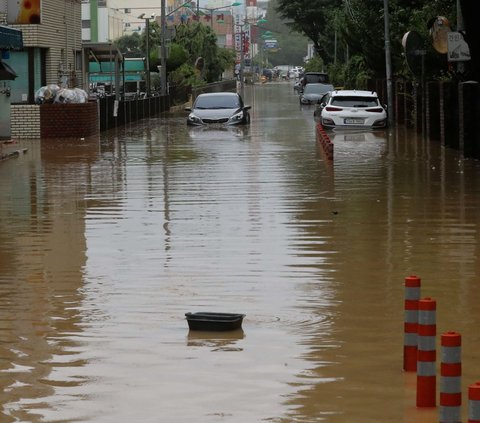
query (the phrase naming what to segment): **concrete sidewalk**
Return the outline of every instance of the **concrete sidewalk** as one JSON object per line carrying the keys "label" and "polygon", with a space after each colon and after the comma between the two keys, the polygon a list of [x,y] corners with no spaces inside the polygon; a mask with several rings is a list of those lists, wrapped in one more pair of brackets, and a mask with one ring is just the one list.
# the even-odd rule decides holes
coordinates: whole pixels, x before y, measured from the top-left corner
{"label": "concrete sidewalk", "polygon": [[10,158],[14,158],[26,153],[28,149],[24,148],[19,148],[17,141],[13,140],[0,140],[0,161],[2,161]]}

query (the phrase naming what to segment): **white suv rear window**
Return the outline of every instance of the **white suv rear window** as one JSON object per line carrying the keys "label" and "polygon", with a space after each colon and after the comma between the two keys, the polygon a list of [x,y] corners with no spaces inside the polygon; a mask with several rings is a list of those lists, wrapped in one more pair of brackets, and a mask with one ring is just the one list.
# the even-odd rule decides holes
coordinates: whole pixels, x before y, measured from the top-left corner
{"label": "white suv rear window", "polygon": [[378,106],[378,99],[374,97],[347,96],[334,96],[331,101],[331,105],[343,107],[362,107],[362,108]]}

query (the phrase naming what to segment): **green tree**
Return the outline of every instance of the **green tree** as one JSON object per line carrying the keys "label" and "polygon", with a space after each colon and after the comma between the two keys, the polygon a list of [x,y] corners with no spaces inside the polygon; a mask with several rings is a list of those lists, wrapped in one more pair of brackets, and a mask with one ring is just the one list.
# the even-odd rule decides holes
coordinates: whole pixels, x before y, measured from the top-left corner
{"label": "green tree", "polygon": [[288,22],[287,24],[290,28],[307,37],[312,41],[315,51],[327,62],[331,61],[332,51],[331,47],[332,43],[332,38],[331,23],[335,9],[341,7],[343,0],[277,0],[278,4],[276,10],[282,18]]}
{"label": "green tree", "polygon": [[[159,47],[161,43],[161,29],[158,23],[154,21],[150,21],[148,26],[149,26],[148,42],[149,46],[149,56],[150,72],[157,72],[158,67],[161,63],[161,61],[158,53]],[[146,52],[147,34],[145,30],[141,36],[141,51]]]}
{"label": "green tree", "polygon": [[217,39],[215,34],[210,27],[199,23],[186,24],[178,25],[176,30],[175,43],[183,47],[189,54],[188,64],[193,67],[199,58],[203,58],[204,67],[201,71],[201,76],[205,81],[210,82],[218,81],[225,70],[232,67],[234,62],[234,53],[230,50],[219,48],[216,43]]}
{"label": "green tree", "polygon": [[262,48],[263,39],[262,34],[270,30],[273,34],[272,38],[277,39],[279,48],[277,52],[269,52],[268,57],[273,66],[280,65],[301,65],[307,53],[307,47],[309,40],[305,35],[292,30],[281,17],[277,11],[278,4],[278,0],[269,0],[265,17],[267,22],[256,25],[254,31],[257,35],[258,40],[251,40],[259,43],[259,48]]}
{"label": "green tree", "polygon": [[[204,25],[200,23],[189,23],[176,26],[175,36],[170,47],[170,53],[167,63],[167,74],[178,71],[173,77],[176,81],[187,80],[199,85],[202,80],[208,82],[218,81],[225,70],[233,67],[235,55],[232,50],[218,47],[216,36],[209,25]],[[157,72],[157,67],[161,62],[158,52],[161,44],[161,30],[157,22],[150,22],[148,35],[150,72]],[[135,34],[119,38],[116,42],[122,46],[123,51],[128,51],[133,49],[145,52],[146,48],[147,35],[144,31],[142,35]],[[203,58],[204,66],[200,73],[194,66],[199,57]]]}
{"label": "green tree", "polygon": [[140,34],[137,32],[135,32],[130,35],[126,35],[122,36],[115,40],[115,44],[122,53],[125,53],[129,51],[136,52],[140,52],[142,48],[142,40]]}
{"label": "green tree", "polygon": [[[361,63],[362,75],[379,76],[385,75],[384,38],[384,5],[382,0],[277,0],[278,4],[276,8],[282,17],[288,21],[291,28],[306,35],[314,44],[315,50],[328,66],[332,68],[332,62],[337,71],[340,65],[337,60],[341,60],[346,68],[348,62],[355,58],[351,67],[358,70]],[[390,41],[392,64],[394,75],[402,75],[411,74],[407,65],[402,44],[403,35],[409,31],[416,31],[424,38],[427,54],[425,58],[425,67],[426,77],[432,78],[445,76],[449,69],[445,54],[438,53],[433,48],[428,23],[437,16],[445,16],[450,22],[452,29],[455,29],[456,15],[456,0],[389,0]],[[464,14],[468,33],[476,34],[480,31],[475,29],[475,23],[468,24],[474,14],[470,2],[465,0],[460,2],[465,10]],[[478,37],[466,35],[473,52],[480,42]],[[472,69],[480,67],[480,63],[476,65],[478,59],[472,58]],[[341,72],[346,77],[353,72]]]}
{"label": "green tree", "polygon": [[177,43],[172,43],[170,48],[170,52],[167,63],[167,72],[173,71],[189,61],[189,54],[187,50],[181,45]]}

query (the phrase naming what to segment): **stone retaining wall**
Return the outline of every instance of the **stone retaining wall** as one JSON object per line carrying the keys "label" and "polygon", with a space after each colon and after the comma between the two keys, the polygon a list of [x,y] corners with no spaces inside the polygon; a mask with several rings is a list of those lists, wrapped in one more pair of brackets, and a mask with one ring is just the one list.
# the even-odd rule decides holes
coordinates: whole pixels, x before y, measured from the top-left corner
{"label": "stone retaining wall", "polygon": [[11,104],[11,137],[21,139],[36,139],[40,138],[40,105],[15,104]]}
{"label": "stone retaining wall", "polygon": [[96,102],[89,102],[87,103],[77,103],[61,104],[57,103],[51,104],[42,104],[40,107],[40,129],[41,138],[82,138],[97,134],[99,133],[99,126],[98,107]]}
{"label": "stone retaining wall", "polygon": [[76,104],[71,103],[67,104],[47,104],[37,105],[15,104],[11,106],[11,137],[19,139],[60,138],[81,138],[91,136],[99,133],[99,118],[97,102],[89,102]]}

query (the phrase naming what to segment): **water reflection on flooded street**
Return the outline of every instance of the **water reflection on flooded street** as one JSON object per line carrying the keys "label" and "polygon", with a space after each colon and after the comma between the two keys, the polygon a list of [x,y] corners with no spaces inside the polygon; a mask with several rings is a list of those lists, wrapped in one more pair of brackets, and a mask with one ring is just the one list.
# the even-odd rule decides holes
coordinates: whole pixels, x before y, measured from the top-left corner
{"label": "water reflection on flooded street", "polygon": [[[250,127],[223,129],[186,128],[184,113],[149,120],[83,141],[19,142],[28,148],[26,155],[0,163],[0,354],[1,422],[230,422],[437,423],[439,410],[415,408],[416,375],[403,372],[404,277],[415,273],[422,278],[422,295],[437,299],[437,333],[454,330],[463,334],[463,419],[467,416],[466,386],[480,379],[478,273],[480,162],[461,159],[458,153],[422,139],[415,131],[400,128],[390,133],[334,133],[334,162],[327,161],[316,139],[312,108],[299,107],[291,82],[245,87],[245,101],[252,106]],[[188,331],[185,312],[212,311],[246,314],[241,330],[219,333]]]}

